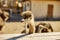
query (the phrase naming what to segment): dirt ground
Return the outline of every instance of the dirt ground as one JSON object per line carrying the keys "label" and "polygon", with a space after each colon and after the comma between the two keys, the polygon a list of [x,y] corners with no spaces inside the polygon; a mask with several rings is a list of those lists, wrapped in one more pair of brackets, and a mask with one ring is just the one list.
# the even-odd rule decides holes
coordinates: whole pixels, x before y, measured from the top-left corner
{"label": "dirt ground", "polygon": [[[24,29],[24,22],[6,22],[5,26],[2,28],[2,33],[0,32],[2,34],[20,34]],[[50,23],[52,25],[54,32],[60,32],[60,21],[36,21],[35,24],[36,26],[38,23],[45,22],[46,23]]]}
{"label": "dirt ground", "polygon": [[0,40],[60,40],[60,32],[55,32],[51,33],[41,33],[29,34],[1,34],[0,36]]}

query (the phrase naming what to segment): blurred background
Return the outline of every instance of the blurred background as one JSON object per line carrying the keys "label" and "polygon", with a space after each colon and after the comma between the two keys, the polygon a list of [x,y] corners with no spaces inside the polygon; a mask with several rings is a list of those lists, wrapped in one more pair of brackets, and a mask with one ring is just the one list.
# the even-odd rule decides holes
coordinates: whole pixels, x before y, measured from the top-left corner
{"label": "blurred background", "polygon": [[9,12],[10,16],[10,19],[7,21],[19,21],[23,18],[20,16],[21,12],[26,11],[32,11],[34,15],[36,21],[60,21],[60,14],[59,16],[60,12],[60,0],[0,0],[0,9],[4,10]]}

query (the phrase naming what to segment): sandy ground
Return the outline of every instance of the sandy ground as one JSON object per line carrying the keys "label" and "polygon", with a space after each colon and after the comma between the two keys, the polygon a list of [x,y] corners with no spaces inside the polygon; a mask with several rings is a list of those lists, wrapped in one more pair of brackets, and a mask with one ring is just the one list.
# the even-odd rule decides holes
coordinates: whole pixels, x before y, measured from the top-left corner
{"label": "sandy ground", "polygon": [[60,32],[56,32],[52,33],[41,33],[29,34],[4,34],[0,35],[0,40],[60,40]]}
{"label": "sandy ground", "polygon": [[[2,34],[19,34],[23,31],[21,30],[24,30],[24,22],[6,22],[5,26],[2,28]],[[50,23],[52,26],[54,30],[54,32],[60,32],[60,21],[36,21],[35,23],[36,25],[40,22]]]}
{"label": "sandy ground", "polygon": [[2,29],[3,34],[0,34],[0,40],[60,40],[60,21],[38,21],[34,23],[36,24],[36,25],[41,22],[50,23],[52,26],[54,30],[54,32],[48,33],[41,33],[29,34],[20,34],[23,29],[24,31],[24,22],[20,23],[22,22],[7,22],[3,28]]}

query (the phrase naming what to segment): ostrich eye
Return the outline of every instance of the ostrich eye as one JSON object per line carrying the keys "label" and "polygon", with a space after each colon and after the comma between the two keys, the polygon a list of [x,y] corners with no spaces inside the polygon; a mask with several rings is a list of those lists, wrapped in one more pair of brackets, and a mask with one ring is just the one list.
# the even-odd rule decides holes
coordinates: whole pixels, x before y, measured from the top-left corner
{"label": "ostrich eye", "polygon": [[24,15],[24,19],[27,19],[32,16],[28,14],[24,14],[23,17]]}
{"label": "ostrich eye", "polygon": [[42,32],[43,33],[47,33],[48,31],[46,28],[42,29],[41,33]]}
{"label": "ostrich eye", "polygon": [[28,16],[31,17],[31,15]]}

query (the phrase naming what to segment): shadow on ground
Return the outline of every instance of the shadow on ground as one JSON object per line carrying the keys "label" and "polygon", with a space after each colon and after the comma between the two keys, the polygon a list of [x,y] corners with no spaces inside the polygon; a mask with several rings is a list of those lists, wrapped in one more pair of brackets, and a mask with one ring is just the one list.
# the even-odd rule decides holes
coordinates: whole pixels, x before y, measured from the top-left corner
{"label": "shadow on ground", "polygon": [[5,40],[18,40],[16,39],[24,37],[31,34],[24,34],[16,37],[13,37]]}

